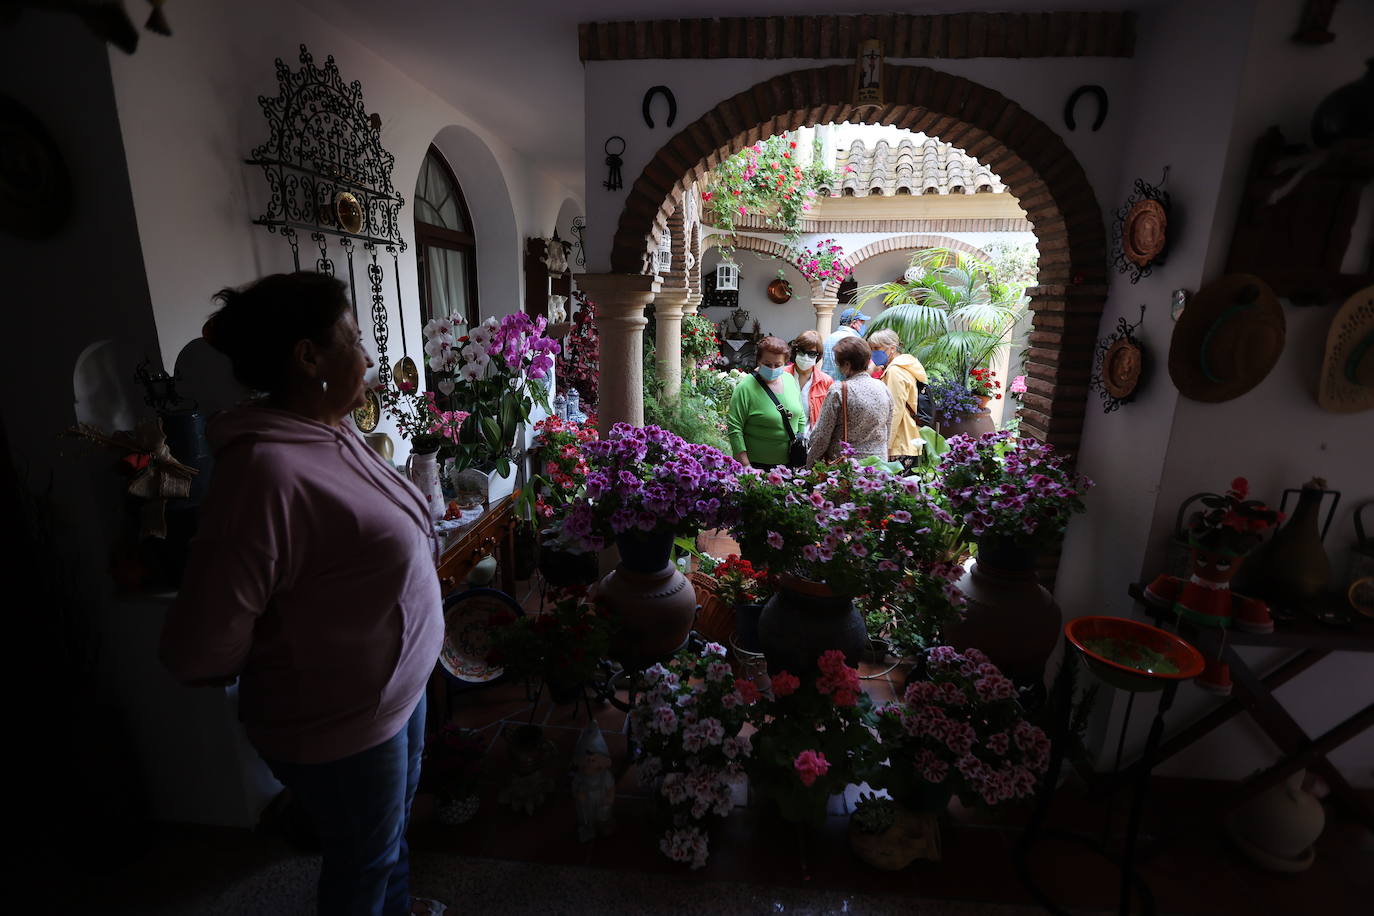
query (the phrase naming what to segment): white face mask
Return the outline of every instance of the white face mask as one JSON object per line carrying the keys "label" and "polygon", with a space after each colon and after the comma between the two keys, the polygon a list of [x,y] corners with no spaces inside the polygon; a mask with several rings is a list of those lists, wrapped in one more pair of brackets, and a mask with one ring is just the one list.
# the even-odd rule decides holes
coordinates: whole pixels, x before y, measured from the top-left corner
{"label": "white face mask", "polygon": [[797,368],[803,371],[807,371],[813,368],[816,362],[815,358],[811,356],[802,354],[797,356],[794,361]]}

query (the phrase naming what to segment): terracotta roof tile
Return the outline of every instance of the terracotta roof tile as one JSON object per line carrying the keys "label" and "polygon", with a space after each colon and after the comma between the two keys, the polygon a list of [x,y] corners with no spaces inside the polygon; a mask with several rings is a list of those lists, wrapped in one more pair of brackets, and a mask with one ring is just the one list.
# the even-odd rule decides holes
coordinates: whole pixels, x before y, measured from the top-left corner
{"label": "terracotta roof tile", "polygon": [[862,140],[855,140],[847,151],[842,151],[835,160],[836,183],[834,187],[822,187],[820,191],[831,196],[892,196],[898,194],[952,194],[1001,193],[1007,190],[997,176],[975,159],[952,147],[933,138],[918,140],[904,139],[895,144],[880,139],[870,150]]}

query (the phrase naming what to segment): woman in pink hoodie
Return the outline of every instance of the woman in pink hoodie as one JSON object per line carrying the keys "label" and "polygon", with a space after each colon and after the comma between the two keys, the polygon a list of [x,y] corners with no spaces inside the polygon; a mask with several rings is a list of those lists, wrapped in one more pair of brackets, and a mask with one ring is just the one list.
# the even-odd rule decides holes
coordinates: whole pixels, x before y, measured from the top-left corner
{"label": "woman in pink hoodie", "polygon": [[238,678],[240,715],[249,738],[315,823],[324,856],[319,885],[319,913],[382,916],[443,911],[441,904],[410,898],[406,827],[418,780],[424,731],[424,689],[440,650],[443,626],[432,523],[421,494],[365,445],[343,419],[364,400],[364,372],[371,365],[341,281],[318,273],[269,276],[239,290],[223,290],[215,297],[223,305],[205,325],[204,338],[230,358],[238,381],[266,396],[215,416],[208,430],[216,461],[183,585],[162,634],[162,661],[187,684],[227,684]]}

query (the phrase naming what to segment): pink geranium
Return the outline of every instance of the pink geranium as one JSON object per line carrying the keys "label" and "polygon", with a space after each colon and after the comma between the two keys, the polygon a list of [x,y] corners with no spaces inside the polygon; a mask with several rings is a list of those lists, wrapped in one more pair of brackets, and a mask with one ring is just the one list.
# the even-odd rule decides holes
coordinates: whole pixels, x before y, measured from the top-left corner
{"label": "pink geranium", "polygon": [[804,750],[796,758],[793,765],[802,784],[808,787],[812,786],[818,778],[825,775],[831,768],[823,753],[811,750]]}

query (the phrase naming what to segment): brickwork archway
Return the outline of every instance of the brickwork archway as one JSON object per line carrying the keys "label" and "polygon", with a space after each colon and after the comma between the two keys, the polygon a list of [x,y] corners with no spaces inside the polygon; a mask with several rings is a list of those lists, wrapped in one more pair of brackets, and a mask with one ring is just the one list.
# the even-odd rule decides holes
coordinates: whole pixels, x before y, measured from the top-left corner
{"label": "brickwork archway", "polygon": [[[960,251],[983,260],[989,259],[987,253],[972,244],[944,236],[919,234],[915,235],[894,236],[877,240],[845,256],[841,262],[852,271],[860,264],[872,258],[885,253],[907,249],[942,248]],[[826,280],[822,287],[824,295],[837,296],[840,280]]]}
{"label": "brickwork archway", "polygon": [[854,65],[817,67],[781,74],[728,98],[678,133],[655,154],[631,188],[614,237],[611,256],[612,271],[634,274],[650,272],[659,233],[689,187],[725,158],[749,144],[784,131],[843,120],[900,127],[936,137],[978,159],[998,175],[1023,208],[1038,240],[1040,285],[1028,290],[1034,318],[1027,361],[1028,389],[1021,408],[1022,430],[1068,450],[1080,444],[1097,325],[1106,295],[1107,268],[1106,241],[1100,206],[1079,162],[1057,134],[1043,122],[1001,93],[966,79],[927,67],[885,64],[886,106],[857,108],[852,103]]}

